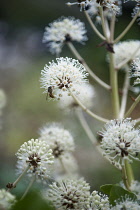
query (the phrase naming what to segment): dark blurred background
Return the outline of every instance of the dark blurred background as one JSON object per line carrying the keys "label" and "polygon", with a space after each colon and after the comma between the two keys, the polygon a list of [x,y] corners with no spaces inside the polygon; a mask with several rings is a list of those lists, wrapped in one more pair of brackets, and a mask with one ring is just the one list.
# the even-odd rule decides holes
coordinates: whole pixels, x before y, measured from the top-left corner
{"label": "dark blurred background", "polygon": [[[95,73],[109,84],[109,78],[108,65],[106,62],[106,52],[104,48],[97,48],[97,45],[101,42],[91,29],[86,20],[83,13],[79,11],[78,6],[68,7],[66,5],[67,0],[14,0],[10,1],[6,0],[0,2],[0,87],[4,90],[7,97],[7,104],[4,110],[1,118],[0,143],[0,188],[5,186],[9,181],[11,182],[15,180],[15,172],[16,158],[15,154],[22,143],[32,138],[37,138],[39,128],[47,122],[60,122],[66,126],[64,127],[72,132],[76,143],[76,149],[75,156],[79,165],[80,172],[92,186],[93,189],[99,189],[100,184],[115,183],[121,181],[121,174],[104,160],[92,147],[90,142],[79,123],[74,114],[69,115],[65,115],[64,112],[57,107],[57,102],[50,101],[46,101],[46,96],[40,88],[39,78],[41,69],[43,69],[45,64],[56,57],[50,54],[46,47],[42,42],[42,38],[45,26],[61,16],[74,16],[85,22],[88,32],[87,34],[89,39],[85,45],[75,44],[81,54]],[[96,92],[96,97],[93,102],[93,111],[104,117],[111,118],[110,109],[110,97],[108,92],[99,86],[90,79],[90,82],[94,85]],[[128,3],[123,6],[123,16],[119,17],[116,26],[116,35],[120,33],[130,21],[133,4]],[[136,22],[132,28],[123,40],[128,39],[138,39],[140,33],[138,24]],[[91,127],[96,136],[98,131],[102,129],[103,124],[96,121],[85,115]],[[75,58],[72,55],[65,46],[61,55]],[[135,166],[136,177],[138,178],[140,174],[139,164],[135,162]],[[123,72],[120,72],[119,83],[120,87],[122,86]],[[138,114],[138,106],[132,116],[136,118]],[[21,183],[14,192],[16,192],[24,187]],[[129,99],[128,107],[133,102]],[[130,95],[134,95],[131,91]]]}

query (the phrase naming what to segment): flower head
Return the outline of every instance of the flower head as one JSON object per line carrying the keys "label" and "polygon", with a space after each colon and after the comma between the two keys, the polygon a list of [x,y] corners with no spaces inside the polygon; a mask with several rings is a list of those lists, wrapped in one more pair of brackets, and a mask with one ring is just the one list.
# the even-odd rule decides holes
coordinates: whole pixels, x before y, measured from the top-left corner
{"label": "flower head", "polygon": [[85,81],[86,83],[86,78],[88,74],[85,69],[83,65],[78,62],[77,60],[70,58],[66,57],[66,58],[61,57],[56,59],[56,63],[53,61],[48,64],[50,65],[46,65],[44,69],[44,70],[41,71],[41,79],[40,79],[42,86],[42,88],[45,88],[45,93],[49,93],[47,94],[51,97],[50,98],[60,99],[63,95],[64,92],[68,92],[71,91],[76,93],[75,85],[80,84],[78,85],[82,85]]}
{"label": "flower head", "polygon": [[68,130],[66,130],[59,125],[61,124],[50,124],[52,125],[47,125],[43,127],[40,131],[40,137],[39,139],[46,142],[46,144],[48,144],[52,150],[52,152],[55,158],[59,158],[63,156],[64,155],[69,152],[74,151],[75,146],[74,145],[74,141],[72,136]]}
{"label": "flower head", "polygon": [[140,200],[140,182],[135,180],[134,182],[134,179],[131,183],[130,190],[137,195],[137,199]]}
{"label": "flower head", "polygon": [[79,20],[80,19],[76,19],[73,17],[61,17],[61,18],[55,21],[45,28],[45,30],[43,38],[43,42],[48,44],[49,47],[51,52],[54,54],[54,53],[59,54],[61,51],[64,44],[68,41],[76,41],[82,43],[87,40],[86,32],[84,23]]}
{"label": "flower head", "polygon": [[103,150],[103,154],[109,156],[110,160],[112,160],[113,163],[119,166],[121,166],[124,164],[124,160],[126,159],[130,162],[132,162],[132,159],[140,160],[137,157],[137,156],[140,151],[140,132],[139,130],[134,128],[135,124],[135,121],[134,121],[129,118],[125,119],[118,120],[120,119],[112,120],[105,125],[105,131],[104,129],[101,133],[102,137],[101,147]]}
{"label": "flower head", "polygon": [[43,179],[43,180],[48,178],[49,177],[50,167],[53,163],[54,158],[52,154],[52,150],[50,149],[49,145],[47,145],[45,141],[43,141],[36,139],[32,139],[27,142],[24,143],[20,148],[16,154],[17,158],[18,158],[17,165],[17,170],[18,174],[21,174],[28,166],[29,168],[27,172],[28,175],[31,176],[35,175],[37,177],[35,178]]}
{"label": "flower head", "polygon": [[5,189],[1,189],[0,192],[0,209],[5,210],[10,209],[12,205],[16,202],[16,200],[15,196],[11,194],[11,193],[6,191]]}
{"label": "flower head", "polygon": [[109,199],[107,195],[102,194],[97,191],[93,191],[90,196],[89,203],[89,204],[86,209],[90,209],[88,210],[94,209],[105,210],[109,209]]}
{"label": "flower head", "polygon": [[116,202],[116,206],[112,207],[111,210],[117,210],[121,209],[132,210],[140,210],[140,206],[137,201],[135,201],[130,198],[126,198],[125,200],[121,201],[117,200]]}
{"label": "flower head", "polygon": [[131,77],[136,77],[138,78],[134,81],[134,85],[136,85],[140,84],[140,58],[139,58],[135,60],[134,60],[131,66]]}
{"label": "flower head", "polygon": [[[87,203],[88,205],[88,201],[90,194],[90,188],[89,184],[84,181],[83,179],[73,180],[67,179],[69,180],[65,180],[58,183],[55,182],[51,185],[50,186],[51,189],[49,189],[46,197],[49,201],[50,200],[55,207],[57,209],[66,210],[64,209],[73,210],[81,210]],[[44,196],[45,198],[45,195]]]}
{"label": "flower head", "polygon": [[[119,43],[114,45],[114,49],[115,53],[114,56],[115,66],[117,66],[125,60],[131,58],[131,60],[132,60],[138,57],[139,59],[140,57],[140,41],[136,40],[129,40],[131,41],[127,41],[119,42]],[[122,67],[125,68],[125,66]],[[130,60],[129,61],[130,63]]]}
{"label": "flower head", "polygon": [[[82,86],[78,85],[75,85],[75,88],[77,93],[77,97],[82,103],[86,105],[87,109],[88,108],[92,107],[93,103],[93,99],[95,95],[95,91],[93,86],[89,84],[83,84]],[[77,103],[75,101],[71,95],[70,97],[66,91],[63,95],[63,97],[58,102],[59,107],[63,109],[64,111],[64,109],[69,110],[71,110],[71,108],[75,108],[79,107]]]}

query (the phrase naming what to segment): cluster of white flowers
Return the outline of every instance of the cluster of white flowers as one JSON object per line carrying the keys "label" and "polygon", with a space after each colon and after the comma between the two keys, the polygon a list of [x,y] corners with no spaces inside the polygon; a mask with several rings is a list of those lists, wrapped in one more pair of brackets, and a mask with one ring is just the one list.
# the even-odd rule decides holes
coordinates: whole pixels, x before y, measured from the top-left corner
{"label": "cluster of white flowers", "polygon": [[[85,104],[87,108],[89,108],[93,106],[93,99],[95,95],[95,91],[93,86],[89,84],[83,84],[82,86],[79,85],[75,85],[75,89],[77,93],[77,98],[83,103],[81,104]],[[61,98],[62,99],[58,101],[58,105],[62,110],[69,111],[72,109],[70,108],[77,108],[79,107],[77,103],[75,101],[71,95],[70,97],[66,91]]]}
{"label": "cluster of white flowers", "polygon": [[120,14],[121,12],[121,0],[103,0],[103,6],[107,7],[107,8],[115,14]]}
{"label": "cluster of white flowers", "polygon": [[50,184],[50,188],[45,194],[45,191],[43,197],[48,200],[52,202],[53,206],[55,206],[56,209],[61,210],[65,209],[72,210],[80,210],[84,208],[84,206],[88,205],[89,201],[90,193],[90,187],[88,183],[87,183],[82,178],[77,180],[72,180],[70,179],[62,181],[58,183],[54,182],[51,186]]}
{"label": "cluster of white flowers", "polygon": [[140,182],[135,180],[136,181],[132,181],[131,183],[130,190],[137,195],[137,199],[140,200]]}
{"label": "cluster of white flowers", "polygon": [[77,2],[72,2],[74,3],[68,2],[67,5],[69,6],[74,5],[78,5],[80,7],[80,11],[84,11],[89,9],[90,5],[90,4],[92,0],[77,0]]}
{"label": "cluster of white flowers", "polygon": [[102,194],[97,191],[93,191],[90,196],[89,203],[89,205],[85,208],[88,210],[96,209],[101,210],[106,210],[110,209],[109,206],[110,206],[109,203],[109,199],[107,195]]}
{"label": "cluster of white flowers", "polygon": [[59,158],[68,153],[74,151],[74,149],[75,147],[73,138],[69,131],[64,129],[60,124],[50,124],[45,126],[41,129],[40,130],[40,135],[39,139],[46,142],[47,146],[48,144],[52,150],[52,152],[55,158]]}
{"label": "cluster of white flowers", "polygon": [[2,112],[3,107],[4,108],[6,104],[7,99],[6,101],[6,96],[3,90],[1,88],[0,90],[0,116]]}
{"label": "cluster of white flowers", "polygon": [[116,205],[110,209],[113,210],[118,210],[122,209],[131,210],[140,210],[140,206],[137,201],[135,201],[130,198],[127,198],[123,201],[116,201]]}
{"label": "cluster of white flowers", "polygon": [[118,119],[112,120],[107,123],[106,122],[105,128],[106,129],[101,132],[102,138],[101,147],[103,150],[103,155],[107,155],[113,163],[121,167],[123,164],[124,166],[124,160],[126,159],[131,163],[133,159],[138,160],[137,156],[140,151],[140,132],[139,130],[134,128],[135,124],[135,121],[134,121],[129,118],[125,119],[118,120],[120,119]]}
{"label": "cluster of white flowers", "polygon": [[42,86],[45,90],[45,94],[46,92],[48,94],[50,98],[59,99],[62,97],[64,92],[68,92],[70,95],[70,91],[75,93],[76,95],[76,90],[75,85],[79,84],[80,85],[88,81],[86,79],[88,75],[88,74],[86,71],[86,70],[83,65],[78,62],[77,60],[70,58],[66,57],[66,58],[61,57],[56,59],[57,64],[53,61],[48,64],[50,65],[46,65],[44,69],[44,70],[41,71],[41,79],[40,79]]}
{"label": "cluster of white flowers", "polygon": [[87,40],[86,32],[84,23],[79,20],[80,19],[76,19],[73,17],[61,17],[61,18],[55,21],[45,28],[45,30],[43,38],[43,42],[47,44],[52,54],[53,53],[59,54],[60,53],[65,42],[70,41],[76,41],[82,43]]}
{"label": "cluster of white flowers", "polygon": [[[127,41],[119,42],[119,43],[114,45],[114,52],[115,50],[114,58],[115,66],[117,66],[124,61],[129,58],[132,58],[129,61],[129,62],[136,58],[140,58],[140,41],[138,40],[129,40],[131,41]],[[125,70],[125,65],[123,67]]]}
{"label": "cluster of white flowers", "polygon": [[51,166],[54,162],[54,157],[50,148],[49,145],[47,145],[45,141],[43,141],[36,139],[32,139],[27,142],[24,143],[20,148],[16,154],[17,158],[18,158],[17,165],[17,172],[18,174],[22,174],[24,170],[28,167],[29,167],[28,171],[27,172],[28,176],[32,176],[35,175],[37,179],[41,179],[44,180],[48,178],[49,177],[50,169],[50,164]]}
{"label": "cluster of white flowers", "polygon": [[134,81],[134,85],[136,85],[140,84],[140,58],[136,58],[138,59],[134,60],[131,67],[132,67],[131,70],[131,77],[136,77],[138,78]]}
{"label": "cluster of white flowers", "polygon": [[8,193],[5,189],[1,189],[0,192],[0,209],[2,210],[6,210],[11,208],[12,206],[16,201],[16,197],[9,192]]}

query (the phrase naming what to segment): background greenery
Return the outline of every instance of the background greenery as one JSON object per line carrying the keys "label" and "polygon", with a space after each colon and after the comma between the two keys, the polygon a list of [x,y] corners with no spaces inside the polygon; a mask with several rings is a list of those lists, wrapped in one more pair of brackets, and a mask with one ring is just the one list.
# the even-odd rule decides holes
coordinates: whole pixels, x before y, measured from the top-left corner
{"label": "background greenery", "polygon": [[[65,125],[65,128],[70,130],[75,138],[76,146],[75,156],[79,165],[80,172],[91,185],[93,189],[99,189],[100,184],[114,183],[118,182],[122,179],[120,173],[106,162],[95,150],[86,136],[74,114],[65,115],[64,110],[60,110],[57,106],[57,102],[50,101],[46,101],[46,96],[40,88],[39,77],[40,79],[40,72],[44,65],[56,57],[48,52],[44,44],[42,44],[42,38],[45,26],[61,16],[74,16],[85,22],[89,39],[85,45],[75,44],[81,54],[96,74],[109,84],[109,78],[108,65],[106,61],[106,52],[103,47],[99,48],[96,46],[101,42],[93,32],[86,21],[83,13],[75,6],[68,8],[65,4],[68,0],[16,0],[10,1],[6,0],[0,2],[0,87],[4,89],[7,96],[7,105],[3,112],[1,119],[0,144],[0,188],[5,187],[6,184],[15,180],[15,172],[16,158],[15,154],[22,143],[32,138],[37,138],[39,128],[46,123],[51,122],[60,122]],[[104,117],[111,117],[110,113],[111,109],[109,93],[100,87],[90,79],[90,82],[95,86],[96,96],[93,102],[93,111]],[[122,31],[131,19],[131,14],[132,4],[126,4],[123,9],[123,16],[118,18],[116,26],[116,35]],[[102,129],[103,124],[92,119],[85,114],[91,128],[96,136],[98,131]],[[123,39],[139,39],[139,29],[136,22],[132,29]],[[23,181],[13,192],[17,194],[18,192],[22,193],[29,181]],[[67,56],[74,57],[65,46],[61,56]],[[136,178],[140,176],[139,163],[135,163],[135,170]],[[123,72],[120,72],[119,82],[120,88],[122,85]],[[133,113],[132,117],[136,118],[138,115],[139,106]],[[128,107],[133,102],[129,99]],[[129,96],[133,95],[130,91]],[[38,184],[35,188],[38,189]]]}

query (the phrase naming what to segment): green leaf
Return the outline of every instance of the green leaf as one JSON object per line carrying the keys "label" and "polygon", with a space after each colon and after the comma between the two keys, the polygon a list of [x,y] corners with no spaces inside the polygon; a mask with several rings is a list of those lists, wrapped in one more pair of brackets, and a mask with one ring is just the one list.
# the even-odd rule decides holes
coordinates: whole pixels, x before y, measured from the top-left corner
{"label": "green leaf", "polygon": [[110,195],[110,192],[113,185],[111,184],[105,184],[107,185],[102,185],[100,188],[105,194]]}
{"label": "green leaf", "polygon": [[109,198],[110,204],[115,205],[115,202],[114,201],[119,199],[119,201],[120,201],[124,200],[126,196],[132,199],[132,200],[136,200],[137,198],[135,194],[126,190],[121,187],[117,185],[113,185],[111,189]]}
{"label": "green leaf", "polygon": [[110,205],[111,203],[114,207],[115,203],[115,199],[116,200],[120,199],[118,200],[121,201],[125,199],[125,195],[126,196],[132,199],[132,200],[136,200],[137,198],[135,194],[126,190],[118,185],[116,184],[114,185],[110,184],[106,184],[108,185],[104,185],[99,188],[103,191],[103,192],[109,196]]}
{"label": "green leaf", "polygon": [[12,210],[32,210],[30,209],[36,210],[40,210],[38,209],[45,210],[54,210],[54,208],[50,207],[44,199],[43,200],[39,193],[33,192],[32,192],[28,194],[27,195],[23,200],[19,201],[13,206]]}

